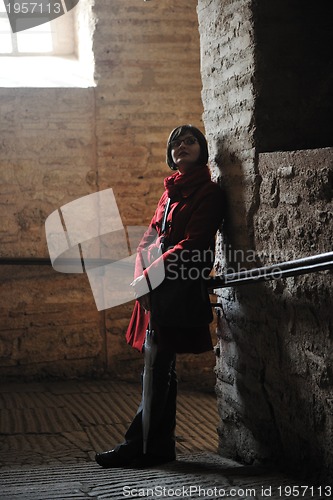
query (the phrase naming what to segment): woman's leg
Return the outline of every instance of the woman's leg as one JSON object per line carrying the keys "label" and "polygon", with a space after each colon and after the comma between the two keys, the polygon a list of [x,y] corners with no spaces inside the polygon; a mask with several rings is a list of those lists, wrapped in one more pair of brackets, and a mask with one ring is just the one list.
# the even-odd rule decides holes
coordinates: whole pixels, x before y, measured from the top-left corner
{"label": "woman's leg", "polygon": [[[153,367],[153,388],[150,412],[150,422],[148,438],[147,454],[154,455],[175,457],[175,437],[176,415],[177,381],[175,366],[175,354],[167,352],[158,352]],[[142,426],[142,400],[141,402],[138,411],[128,430],[125,435],[126,442],[130,445],[134,444],[141,455],[143,445]]]}
{"label": "woman's leg", "polygon": [[119,466],[129,464],[134,461],[157,463],[174,460],[176,455],[175,450],[176,403],[177,393],[177,380],[175,366],[176,356],[173,352],[161,351],[157,353],[153,366],[152,381],[152,393],[150,415],[150,422],[147,446],[147,454],[143,455],[142,409],[142,400],[140,404],[137,412],[125,435],[125,441],[119,445],[113,450],[96,455],[96,461],[101,465],[105,467],[117,467],[115,463],[119,462]]}

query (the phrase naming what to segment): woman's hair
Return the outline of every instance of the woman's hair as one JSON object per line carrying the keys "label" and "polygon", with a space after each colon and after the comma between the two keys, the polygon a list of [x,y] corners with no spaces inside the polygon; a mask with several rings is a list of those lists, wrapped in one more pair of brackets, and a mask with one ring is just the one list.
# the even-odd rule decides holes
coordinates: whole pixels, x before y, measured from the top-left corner
{"label": "woman's hair", "polygon": [[206,139],[202,132],[197,128],[189,124],[176,127],[171,133],[168,139],[166,157],[166,161],[169,167],[173,170],[177,170],[177,168],[173,161],[171,151],[171,141],[175,140],[180,137],[186,134],[186,133],[190,133],[197,139],[200,146],[200,155],[198,161],[199,165],[206,165],[208,161],[208,147]]}

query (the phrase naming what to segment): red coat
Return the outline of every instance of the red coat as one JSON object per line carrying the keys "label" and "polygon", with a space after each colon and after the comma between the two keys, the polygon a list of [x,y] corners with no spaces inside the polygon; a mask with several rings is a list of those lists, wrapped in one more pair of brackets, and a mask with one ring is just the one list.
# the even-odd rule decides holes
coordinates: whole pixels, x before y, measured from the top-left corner
{"label": "red coat", "polygon": [[[214,237],[223,219],[224,204],[222,193],[218,185],[211,181],[208,167],[201,167],[193,171],[182,175],[178,172],[164,180],[166,190],[161,197],[151,222],[138,247],[138,256],[136,260],[135,278],[143,274],[148,278],[164,266],[165,278],[161,285],[151,292],[153,327],[158,334],[159,347],[177,352],[198,353],[213,349],[208,325],[212,319],[212,313],[204,278],[208,276],[214,262]],[[145,313],[137,300],[126,335],[127,342],[140,351],[143,345],[150,315]],[[156,235],[161,236],[161,225],[168,197],[172,198],[167,219],[167,228],[165,238],[166,249],[163,254],[156,257],[161,240]],[[145,269],[142,263],[141,254],[148,248],[149,255],[153,255]]]}

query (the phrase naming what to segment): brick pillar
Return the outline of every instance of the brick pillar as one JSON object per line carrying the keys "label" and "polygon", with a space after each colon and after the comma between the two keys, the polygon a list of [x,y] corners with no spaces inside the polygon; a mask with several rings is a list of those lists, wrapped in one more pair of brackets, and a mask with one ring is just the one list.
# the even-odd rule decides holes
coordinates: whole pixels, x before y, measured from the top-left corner
{"label": "brick pillar", "polygon": [[[328,99],[329,64],[324,65],[330,33],[327,28],[328,2],[321,2],[325,15],[308,3],[292,2],[263,2],[227,0],[199,0],[198,5],[205,128],[208,136],[214,175],[225,189],[229,210],[224,230],[218,241],[218,274],[228,269],[240,270],[331,250],[332,226],[329,221],[332,210],[332,149],[326,149],[285,154],[273,151],[328,146],[327,113],[324,104]],[[250,463],[276,461],[319,480],[327,481],[332,473],[332,427],[330,414],[333,379],[331,337],[332,319],[328,304],[332,302],[332,275],[315,275],[227,289],[219,292],[224,314],[219,323],[219,344],[217,349],[216,386],[221,421],[219,426],[220,454]],[[304,42],[311,25],[311,17],[316,38],[306,66],[306,52],[299,38],[301,34]],[[282,35],[286,22],[289,46]],[[311,109],[312,121],[304,118]],[[311,82],[316,82],[315,92],[311,92]],[[303,74],[305,66],[310,74]]]}

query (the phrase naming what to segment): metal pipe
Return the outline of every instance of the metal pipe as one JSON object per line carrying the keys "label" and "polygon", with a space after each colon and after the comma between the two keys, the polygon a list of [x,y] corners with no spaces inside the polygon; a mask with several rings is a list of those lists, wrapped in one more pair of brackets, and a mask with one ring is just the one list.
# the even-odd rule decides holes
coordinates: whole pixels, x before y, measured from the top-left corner
{"label": "metal pipe", "polygon": [[[305,274],[327,270],[333,268],[333,252],[329,252],[298,259],[274,264],[274,265],[260,267],[238,272],[212,277],[206,280],[208,289],[214,289],[241,285],[244,284],[255,283]],[[23,257],[0,257],[0,265],[47,265],[51,266],[51,262],[49,258]],[[103,266],[116,262],[110,259],[85,259],[85,265],[93,267]],[[64,259],[62,264],[73,265],[73,259]],[[76,263],[78,259],[74,259]]]}
{"label": "metal pipe", "polygon": [[[207,287],[210,289],[224,288],[238,285],[268,281],[300,275],[323,271],[333,268],[333,260],[329,261],[317,262],[307,265],[302,265],[282,267],[277,264],[274,266],[268,266],[261,268],[255,268],[237,273],[227,274],[209,278],[207,282]],[[293,260],[289,263],[292,264]]]}
{"label": "metal pipe", "polygon": [[22,266],[31,265],[51,265],[51,262],[49,258],[31,257],[0,257],[0,266],[3,265],[24,265]]}

